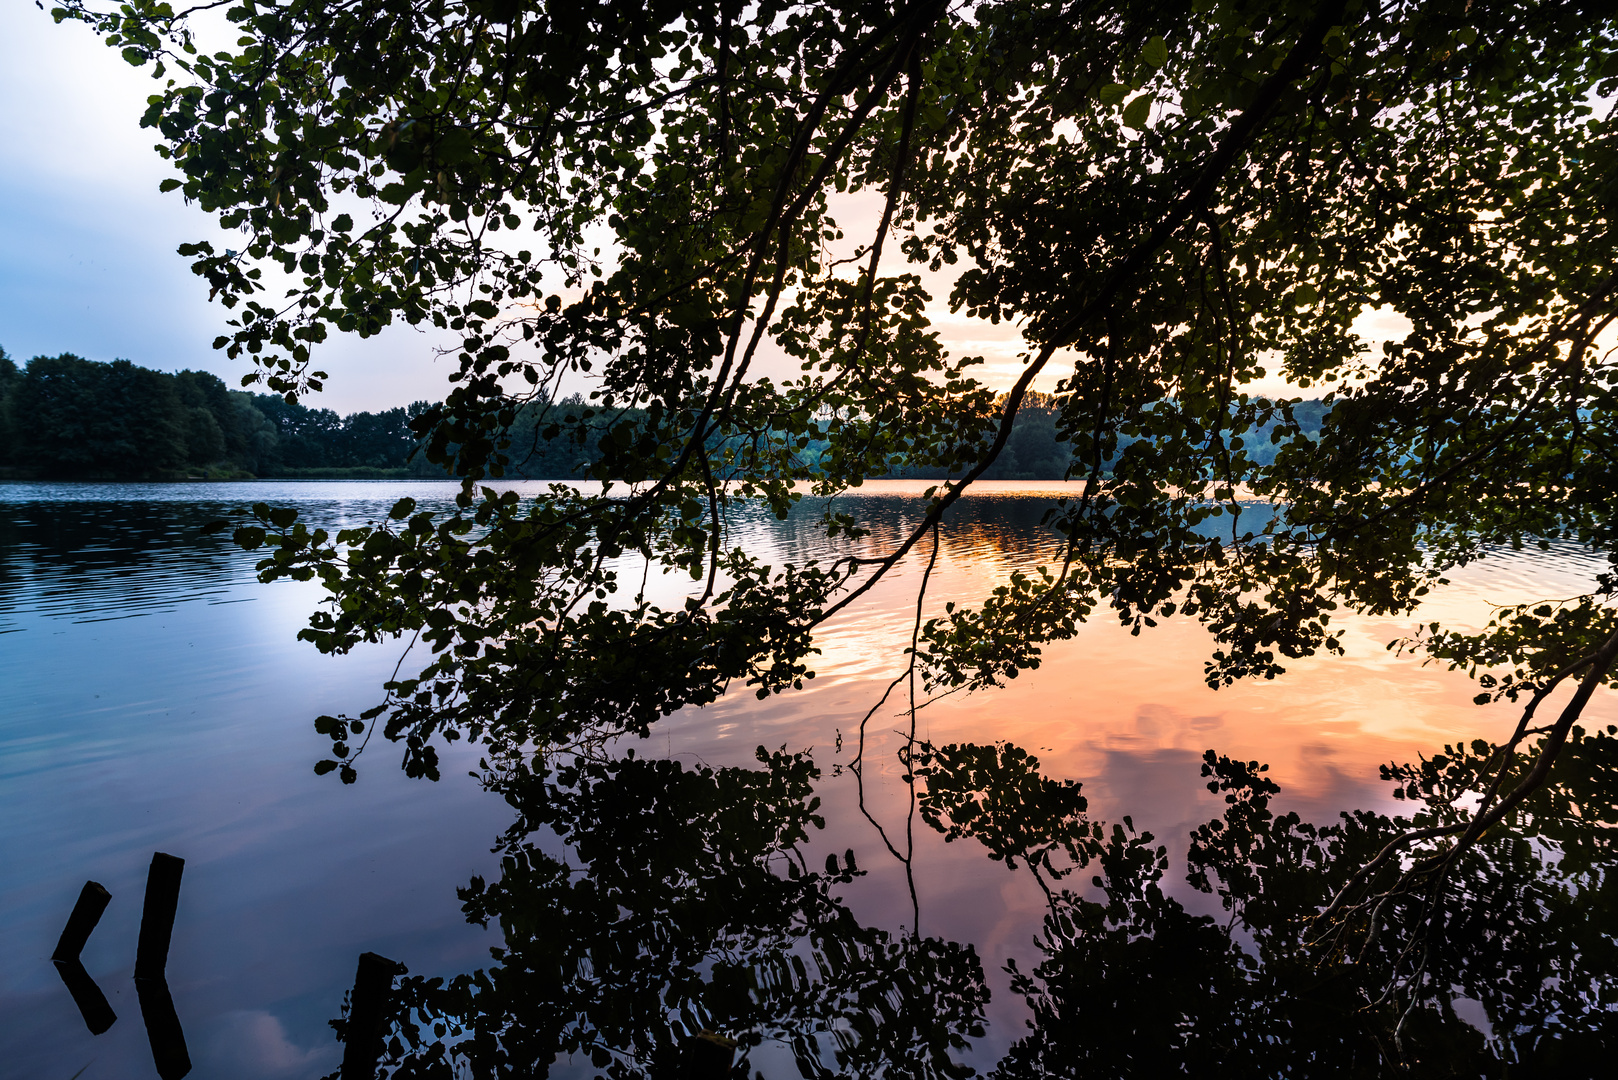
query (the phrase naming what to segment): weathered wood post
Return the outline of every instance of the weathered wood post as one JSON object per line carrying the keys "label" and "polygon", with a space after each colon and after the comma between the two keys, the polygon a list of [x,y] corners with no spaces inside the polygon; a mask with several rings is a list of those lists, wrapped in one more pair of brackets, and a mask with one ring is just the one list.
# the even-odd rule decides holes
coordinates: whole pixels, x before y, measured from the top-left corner
{"label": "weathered wood post", "polygon": [[184,860],[162,852],[155,852],[150,864],[138,941],[134,975],[138,997],[156,1069],[161,1080],[179,1080],[190,1072],[192,1066],[181,1026],[166,979],[166,963],[175,921]]}
{"label": "weathered wood post", "polygon": [[94,881],[86,881],[64,928],[51,958],[58,963],[77,961],[89,936],[98,924],[111,898],[109,892],[100,884]]}
{"label": "weathered wood post", "polygon": [[84,885],[54,950],[51,959],[92,1035],[101,1035],[116,1022],[117,1017],[103,993],[84,967],[79,958],[88,938],[98,924],[111,898],[109,891],[95,881],[87,881]]}
{"label": "weathered wood post", "polygon": [[163,979],[177,910],[177,904],[184,864],[184,859],[156,851],[150,865],[138,942],[134,975],[136,979]]}
{"label": "weathered wood post", "polygon": [[392,999],[394,977],[404,971],[403,965],[374,953],[366,952],[360,955],[350,1005],[340,1080],[373,1080],[381,1051]]}

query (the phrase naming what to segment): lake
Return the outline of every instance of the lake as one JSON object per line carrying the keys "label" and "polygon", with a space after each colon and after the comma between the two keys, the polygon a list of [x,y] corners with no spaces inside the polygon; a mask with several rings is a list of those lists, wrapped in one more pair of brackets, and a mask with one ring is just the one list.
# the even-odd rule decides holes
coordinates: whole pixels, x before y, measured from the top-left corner
{"label": "lake", "polygon": [[[391,745],[372,745],[353,786],[311,771],[330,744],[312,730],[314,716],[367,709],[400,658],[394,643],[327,658],[295,637],[322,595],[311,583],[257,584],[251,555],[201,526],[260,501],[297,507],[306,520],[328,525],[378,519],[405,494],[429,508],[451,503],[454,484],[421,482],[251,483],[167,485],[0,484],[0,820],[6,823],[0,886],[0,1055],[7,1077],[156,1076],[132,976],[148,862],[157,850],[186,860],[166,978],[196,1077],[311,1077],[336,1070],[343,1052],[332,1031],[362,951],[396,959],[414,976],[450,978],[491,964],[490,949],[504,947],[499,918],[541,920],[537,936],[601,934],[600,948],[545,994],[602,993],[616,985],[601,950],[622,947],[612,920],[569,899],[579,879],[608,895],[615,849],[625,875],[678,856],[676,842],[636,855],[634,806],[653,823],[679,787],[721,832],[737,800],[757,797],[779,847],[803,798],[746,785],[767,772],[820,798],[790,874],[777,851],[770,880],[747,878],[752,861],[699,837],[701,857],[730,874],[736,905],[834,861],[785,916],[754,914],[676,961],[695,979],[712,981],[769,947],[787,982],[831,986],[835,975],[793,976],[791,957],[825,957],[827,939],[872,963],[869,995],[832,1017],[826,1004],[753,985],[747,1000],[776,1002],[749,1049],[749,1068],[769,1078],[842,1071],[924,1074],[941,1062],[1017,1076],[1033,1010],[1013,971],[1037,966],[1051,880],[985,855],[989,840],[931,827],[912,807],[911,769],[945,767],[906,758],[908,718],[897,695],[869,721],[860,770],[852,771],[861,720],[902,668],[922,565],[914,560],[821,632],[817,677],[802,690],[761,702],[740,688],[710,707],[678,713],[621,746],[641,764],[588,772],[568,797],[530,806],[523,792],[483,790],[474,749],[445,750],[441,782],[406,779]],[[1192,915],[1220,915],[1220,901],[1184,883],[1189,834],[1228,806],[1200,773],[1204,750],[1269,763],[1278,807],[1323,822],[1348,809],[1398,809],[1377,766],[1433,754],[1446,743],[1508,736],[1517,707],[1472,705],[1475,683],[1384,647],[1426,619],[1480,626],[1494,604],[1569,595],[1586,587],[1604,563],[1573,546],[1492,556],[1463,570],[1414,617],[1345,619],[1347,655],[1297,662],[1283,678],[1210,691],[1201,680],[1210,637],[1176,620],[1135,637],[1104,618],[1045,651],[1043,664],[1002,690],[942,698],[916,713],[917,736],[931,746],[1012,744],[1034,756],[1044,779],[1080,782],[1090,818],[1152,832],[1167,851],[1162,889]],[[949,519],[926,604],[974,600],[1054,547],[1039,519],[1064,486],[986,482]],[[119,1020],[93,1037],[48,958],[86,879],[102,883],[113,898],[81,958]],[[861,1064],[872,1040],[858,1016],[888,1016],[899,1026],[920,1001],[949,1029],[927,1065]],[[884,541],[921,515],[923,483],[874,482],[841,501]],[[765,560],[800,559],[818,549],[795,523],[739,514],[736,540]],[[629,986],[614,1001],[662,1000],[688,1032],[709,1022],[701,1004],[676,1008],[666,988]],[[661,898],[671,912],[726,891],[680,862],[693,891]],[[1618,695],[1600,691],[1587,712],[1589,727],[1618,721]],[[595,1074],[588,1045],[556,1061],[555,1075]],[[819,775],[784,759],[764,770],[757,747],[809,755]],[[1500,1018],[1456,1008],[1482,1039]],[[695,812],[665,825],[676,839],[694,834]],[[466,902],[495,913],[488,928],[466,919]],[[592,1038],[611,1041],[597,1001]],[[633,954],[675,964],[643,941]],[[905,977],[935,978],[906,998]],[[457,897],[477,877],[492,891]]]}

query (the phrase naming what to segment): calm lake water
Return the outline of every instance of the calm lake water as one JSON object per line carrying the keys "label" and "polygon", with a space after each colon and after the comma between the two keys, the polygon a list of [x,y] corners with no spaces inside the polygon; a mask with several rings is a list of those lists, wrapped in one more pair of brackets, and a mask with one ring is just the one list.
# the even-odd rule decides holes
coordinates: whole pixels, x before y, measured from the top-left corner
{"label": "calm lake water", "polygon": [[[452,501],[451,483],[255,483],[171,485],[0,484],[0,822],[0,1057],[6,1077],[156,1076],[131,977],[148,861],[159,849],[187,860],[167,976],[197,1077],[306,1077],[333,1071],[342,1055],[331,1030],[363,950],[398,959],[414,974],[450,976],[486,965],[501,933],[466,921],[455,889],[501,872],[492,847],[512,822],[512,806],[468,777],[476,753],[446,753],[441,783],[406,780],[391,746],[373,746],[353,787],[311,772],[328,745],[311,728],[313,716],[370,707],[400,656],[392,644],[325,658],[294,637],[321,596],[312,584],[255,582],[252,556],[200,527],[258,501],[292,506],[322,525],[375,519],[404,494],[430,507]],[[1575,548],[1494,557],[1468,568],[1415,619],[1348,619],[1347,657],[1302,661],[1280,680],[1209,691],[1200,678],[1211,641],[1198,627],[1172,623],[1135,637],[1105,621],[1087,626],[1005,690],[940,700],[919,713],[919,736],[935,744],[1012,742],[1037,756],[1045,776],[1082,782],[1094,818],[1131,818],[1182,857],[1190,830],[1222,811],[1197,771],[1204,749],[1270,762],[1284,806],[1322,821],[1347,808],[1392,806],[1376,769],[1466,738],[1502,739],[1516,720],[1513,706],[1473,706],[1474,683],[1386,650],[1421,618],[1480,625],[1492,604],[1570,595],[1587,585],[1600,563]],[[667,719],[635,746],[637,757],[754,768],[757,745],[812,753],[825,824],[804,845],[807,866],[851,848],[865,873],[835,890],[858,923],[898,937],[916,921],[923,936],[972,945],[985,973],[984,1027],[954,1057],[986,1072],[1026,1030],[1027,1009],[1003,968],[1010,959],[1031,967],[1046,902],[1036,879],[908,819],[901,712],[890,704],[869,724],[862,814],[849,766],[858,722],[902,666],[920,565],[909,566],[821,634],[817,677],[803,690],[761,703],[744,691]],[[928,605],[981,598],[1013,569],[1036,566],[1049,546],[1038,519],[1061,485],[984,484],[949,522]],[[120,1019],[104,1035],[91,1036],[48,957],[85,880],[103,883],[113,898],[82,959]],[[877,543],[919,515],[922,484],[884,481],[846,499],[847,508],[875,525]],[[736,523],[741,543],[764,557],[802,558],[814,544],[791,525],[744,517]],[[799,1076],[792,1046],[767,1039],[749,1059],[767,1078]],[[1193,912],[1218,910],[1172,872],[1164,882]],[[1618,696],[1600,692],[1588,712],[1592,724],[1618,721]],[[903,863],[889,854],[877,826],[912,860],[915,907]],[[558,1061],[556,1075],[591,1074],[587,1055]]]}

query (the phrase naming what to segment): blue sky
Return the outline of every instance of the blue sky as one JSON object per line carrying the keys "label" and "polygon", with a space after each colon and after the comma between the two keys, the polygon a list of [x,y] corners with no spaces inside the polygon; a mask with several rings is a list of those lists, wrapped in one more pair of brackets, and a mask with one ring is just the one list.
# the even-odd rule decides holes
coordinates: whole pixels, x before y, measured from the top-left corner
{"label": "blue sky", "polygon": [[[181,242],[223,238],[207,214],[186,205],[178,192],[159,194],[158,184],[173,173],[154,151],[155,135],[138,126],[146,97],[157,89],[147,74],[130,67],[82,24],[57,25],[29,0],[0,0],[0,239],[0,343],[19,363],[34,355],[72,352],[96,360],[122,358],[163,370],[198,368],[213,371],[234,388],[250,367],[210,348],[229,317],[225,308],[207,301],[207,289],[175,250]],[[324,392],[308,402],[345,412],[385,408],[444,396],[450,364],[434,360],[433,345],[451,343],[402,326],[369,340],[341,336],[324,345],[317,366],[331,374]],[[1010,385],[1020,371],[1021,337],[1010,323],[997,326],[949,312],[945,301],[954,272],[931,274],[922,273],[936,300],[927,309],[951,350],[988,358],[978,375],[995,385]],[[866,196],[839,209],[839,221],[874,229],[881,202]],[[776,378],[797,376],[797,365],[767,347],[755,371]],[[1054,372],[1037,386],[1049,390],[1058,376]]]}
{"label": "blue sky", "polygon": [[[198,368],[213,371],[235,387],[250,367],[210,348],[225,326],[228,310],[207,301],[207,289],[175,250],[181,242],[223,238],[208,216],[185,204],[179,193],[159,194],[157,185],[172,172],[152,149],[156,137],[137,123],[154,83],[79,24],[57,25],[30,0],[0,0],[0,344],[19,362],[36,355],[72,352],[100,361],[121,357],[157,369]],[[309,401],[342,412],[381,409],[444,396],[450,364],[435,360],[433,347],[448,341],[400,325],[369,341],[341,335],[324,345],[317,366],[331,373],[324,392]],[[926,310],[951,353],[985,356],[977,376],[993,386],[1007,386],[1020,374],[1024,344],[1016,327],[969,318],[946,307],[953,272],[921,275],[935,298]],[[854,196],[837,214],[853,235],[875,223],[880,204]],[[1401,318],[1368,311],[1357,328],[1371,343],[1403,333]],[[763,357],[760,372],[777,378],[794,376],[797,366],[774,355]],[[1265,393],[1289,392],[1285,380],[1272,376],[1254,387]],[[1051,390],[1062,373],[1060,363],[1040,377],[1036,389]]]}
{"label": "blue sky", "polygon": [[[233,388],[250,368],[210,348],[229,315],[224,307],[207,302],[207,288],[174,249],[181,243],[218,234],[207,215],[185,204],[179,193],[159,194],[157,184],[171,172],[152,149],[156,137],[138,126],[146,96],[155,89],[149,76],[127,65],[82,25],[57,25],[29,0],[0,0],[0,328],[0,345],[20,363],[35,355],[71,352],[99,361],[121,357],[157,369],[197,368],[216,372]],[[330,342],[320,365],[332,375],[325,392],[309,402],[344,412],[379,409],[444,395],[449,365],[434,360],[432,338],[401,326],[368,341],[350,337]]]}

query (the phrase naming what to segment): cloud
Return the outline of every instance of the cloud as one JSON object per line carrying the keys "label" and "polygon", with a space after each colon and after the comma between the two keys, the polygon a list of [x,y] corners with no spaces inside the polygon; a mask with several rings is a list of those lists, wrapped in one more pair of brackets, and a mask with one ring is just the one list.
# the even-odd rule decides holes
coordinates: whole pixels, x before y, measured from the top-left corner
{"label": "cloud", "polygon": [[242,1010],[225,1014],[215,1022],[213,1036],[208,1040],[206,1059],[211,1075],[235,1077],[239,1080],[276,1080],[283,1077],[304,1077],[324,1071],[335,1065],[340,1056],[336,1043],[309,1048],[300,1047],[289,1039],[281,1020],[271,1013],[260,1010]]}

